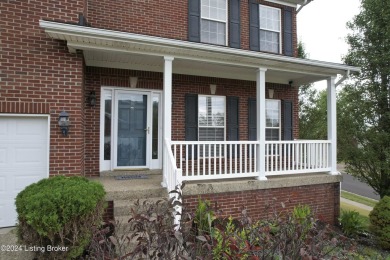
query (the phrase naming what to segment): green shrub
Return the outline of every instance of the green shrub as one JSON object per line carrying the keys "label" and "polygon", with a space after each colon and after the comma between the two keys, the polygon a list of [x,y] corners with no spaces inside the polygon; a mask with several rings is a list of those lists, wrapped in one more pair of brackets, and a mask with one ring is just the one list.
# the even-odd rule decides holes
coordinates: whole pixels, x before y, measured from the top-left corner
{"label": "green shrub", "polygon": [[364,225],[363,220],[359,213],[355,211],[347,210],[346,211],[342,210],[341,215],[339,219],[341,227],[345,235],[353,237],[357,236],[360,233],[364,230]]}
{"label": "green shrub", "polygon": [[[17,195],[16,202],[16,208],[18,215],[18,236],[21,243],[26,245],[35,246],[39,246],[45,248],[45,256],[41,255],[37,257],[69,259],[81,255],[90,242],[92,227],[101,224],[105,204],[104,200],[105,192],[101,184],[89,181],[81,177],[71,177],[58,176],[51,178],[42,180],[27,187]],[[52,246],[58,246],[67,248],[68,249],[57,251],[49,251],[48,248]]]}
{"label": "green shrub", "polygon": [[210,233],[211,231],[212,222],[214,221],[215,217],[215,216],[214,212],[211,207],[211,202],[207,200],[203,200],[199,198],[198,204],[196,210],[194,218],[194,223],[197,229],[199,235],[206,233]]}
{"label": "green shrub", "polygon": [[379,245],[384,249],[390,250],[390,196],[386,196],[381,199],[373,209],[369,215],[371,224],[370,228],[377,240]]}

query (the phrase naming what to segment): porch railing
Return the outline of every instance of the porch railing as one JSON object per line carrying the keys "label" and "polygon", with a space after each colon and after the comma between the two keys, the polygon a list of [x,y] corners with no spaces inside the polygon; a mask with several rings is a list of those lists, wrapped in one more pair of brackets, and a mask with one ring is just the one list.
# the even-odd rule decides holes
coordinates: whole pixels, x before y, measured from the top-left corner
{"label": "porch railing", "polygon": [[182,170],[177,168],[177,166],[175,158],[173,157],[172,150],[170,149],[172,145],[169,141],[170,140],[164,140],[164,146],[163,144],[164,153],[163,151],[164,159],[164,175],[165,181],[167,188],[168,191],[173,191],[177,185],[181,185],[182,181]]}
{"label": "porch railing", "polygon": [[214,141],[171,141],[172,146],[173,156],[179,169],[182,169],[182,180],[198,180],[213,179],[230,178],[255,177],[258,175],[256,171],[257,165],[256,157],[257,153],[256,148],[258,141],[226,141],[222,142]]}
{"label": "porch railing", "polygon": [[[257,146],[260,145],[258,141],[171,141],[164,148],[171,147],[171,151],[167,151],[169,162],[168,168],[169,172],[181,172],[180,177],[180,181],[189,180],[199,180],[248,177],[256,177],[259,175],[257,171]],[[311,172],[323,172],[330,171],[329,158],[330,141],[310,140],[295,140],[293,141],[266,141],[265,144],[265,176],[306,173]],[[178,183],[177,179],[167,180],[167,185],[178,185],[169,183]]]}
{"label": "porch railing", "polygon": [[265,161],[265,166],[266,176],[286,174],[290,174],[314,172],[323,172],[330,171],[329,158],[330,141],[312,140],[296,140],[292,141],[265,141],[265,152],[266,156]]}

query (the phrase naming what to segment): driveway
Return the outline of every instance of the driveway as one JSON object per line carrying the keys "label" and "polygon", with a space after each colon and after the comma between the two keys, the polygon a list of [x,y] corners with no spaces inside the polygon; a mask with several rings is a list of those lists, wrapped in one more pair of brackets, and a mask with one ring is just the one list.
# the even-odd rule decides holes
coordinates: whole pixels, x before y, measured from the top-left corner
{"label": "driveway", "polygon": [[373,189],[371,187],[364,183],[358,180],[354,177],[346,173],[345,173],[343,164],[338,164],[338,170],[342,173],[343,179],[343,180],[341,184],[341,188],[342,190],[357,194],[366,197],[373,199],[378,200],[380,199],[379,195],[375,194]]}

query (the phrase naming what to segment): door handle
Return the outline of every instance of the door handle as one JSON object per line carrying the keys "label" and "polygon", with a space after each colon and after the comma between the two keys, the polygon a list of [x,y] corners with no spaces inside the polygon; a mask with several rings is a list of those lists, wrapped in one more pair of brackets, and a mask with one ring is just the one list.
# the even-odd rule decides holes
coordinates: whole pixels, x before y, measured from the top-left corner
{"label": "door handle", "polygon": [[146,130],[149,135],[150,130],[149,125],[148,127],[144,129],[145,132]]}

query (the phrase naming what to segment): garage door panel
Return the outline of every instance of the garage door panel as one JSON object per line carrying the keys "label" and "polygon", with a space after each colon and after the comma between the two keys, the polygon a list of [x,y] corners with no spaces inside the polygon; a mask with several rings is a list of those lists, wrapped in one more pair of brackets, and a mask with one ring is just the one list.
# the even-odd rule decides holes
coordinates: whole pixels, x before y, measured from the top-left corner
{"label": "garage door panel", "polygon": [[0,194],[6,192],[6,178],[4,177],[0,177]]}
{"label": "garage door panel", "polygon": [[45,160],[47,158],[44,158],[45,152],[43,152],[47,149],[41,148],[25,148],[20,147],[15,149],[15,163],[20,164],[29,164],[27,165],[42,164]]}
{"label": "garage door panel", "polygon": [[7,153],[5,148],[1,148],[0,146],[0,167],[3,167],[7,160]]}
{"label": "garage door panel", "polygon": [[[43,133],[47,132],[47,127],[36,120],[34,119],[25,119],[24,122],[20,121],[16,122],[15,125],[15,135],[20,136],[18,137],[27,136],[31,136],[31,137],[35,136],[39,136],[41,137]],[[28,128],[27,129],[26,124],[28,124]]]}
{"label": "garage door panel", "polygon": [[15,225],[17,215],[14,203],[17,194],[27,186],[48,176],[48,151],[49,143],[48,122],[47,117],[7,117],[0,115],[0,201],[2,204],[0,207],[0,227],[12,226]]}
{"label": "garage door panel", "polygon": [[13,188],[16,193],[16,195],[21,191],[27,186],[33,183],[37,182],[42,179],[42,176],[38,175],[36,176],[19,176],[15,178]]}
{"label": "garage door panel", "polygon": [[[8,200],[3,200],[1,204],[0,202],[0,227],[13,226],[16,224],[17,220],[16,205],[15,207],[14,200],[12,199],[6,199]],[[6,213],[8,214],[3,214]]]}

